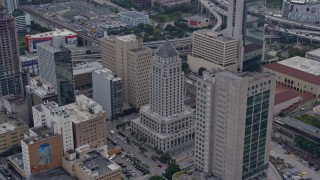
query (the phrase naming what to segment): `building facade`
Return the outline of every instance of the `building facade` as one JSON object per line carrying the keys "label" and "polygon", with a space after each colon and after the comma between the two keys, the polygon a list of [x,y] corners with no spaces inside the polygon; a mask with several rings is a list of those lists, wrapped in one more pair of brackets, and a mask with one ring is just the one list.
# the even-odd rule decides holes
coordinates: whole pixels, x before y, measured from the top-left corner
{"label": "building facade", "polygon": [[[7,15],[4,11],[0,11],[0,36],[1,34],[0,43],[0,67],[1,65],[0,72],[0,96],[11,94],[19,95],[21,94],[20,77],[19,57],[18,52],[17,34],[16,27],[16,23],[14,17]],[[5,3],[11,2],[11,0],[6,0]]]}
{"label": "building facade", "polygon": [[320,65],[318,61],[296,56],[282,61],[264,66],[263,71],[272,73],[276,75],[277,84],[295,90],[300,93],[304,93],[308,92],[312,93],[315,97],[319,99],[320,97]]}
{"label": "building facade", "polygon": [[150,96],[149,105],[145,106],[140,109],[140,118],[132,120],[132,127],[131,131],[139,138],[145,139],[146,143],[163,151],[169,151],[194,142],[193,115],[193,111],[184,106],[184,75],[181,69],[181,60],[178,53],[169,41],[165,41],[154,54],[152,65],[150,72]]}
{"label": "building facade", "polygon": [[237,39],[227,36],[217,32],[213,32],[210,30],[205,29],[193,32],[192,51],[192,55],[188,55],[188,63],[190,68],[193,72],[197,72],[200,67],[204,67],[208,69],[211,68],[219,68],[226,69],[231,71],[236,72],[238,68],[237,57],[237,51],[238,43]]}
{"label": "building facade", "polygon": [[28,26],[31,26],[31,21],[30,14],[26,14],[24,15],[16,16],[15,19],[16,19],[16,23],[17,31],[20,32],[27,32],[31,29],[28,30]]}
{"label": "building facade", "polygon": [[129,95],[129,103],[136,107],[140,107],[147,104],[149,99],[149,76],[148,76],[150,69],[151,65],[151,61],[153,52],[150,48],[146,47],[143,47],[139,48],[130,50],[128,55],[129,87],[130,90]]}
{"label": "building facade", "polygon": [[93,100],[100,104],[105,112],[106,110],[107,117],[110,121],[111,120],[117,117],[122,113],[123,107],[123,91],[122,82],[121,78],[118,78],[114,76],[111,70],[104,68],[105,69],[98,70],[93,72]]}
{"label": "building facade", "polygon": [[64,42],[62,38],[54,38],[53,42],[46,42],[37,44],[38,49],[39,61],[39,73],[41,81],[46,83],[50,85],[58,95],[58,103],[60,106],[75,102],[74,88],[73,69],[70,49],[66,48]]}
{"label": "building facade", "polygon": [[60,167],[62,164],[63,151],[62,144],[62,135],[55,133],[49,128],[45,126],[40,126],[33,128],[28,131],[30,132],[25,134],[25,138],[21,142],[22,147],[23,165],[24,175],[27,177],[52,169]]}
{"label": "building facade", "polygon": [[196,134],[195,145],[195,151],[196,167],[202,171],[209,174],[211,173],[216,177],[227,180],[239,179],[262,178],[266,178],[268,173],[271,133],[275,87],[275,77],[270,73],[239,73],[235,74],[227,71],[214,70],[210,70],[205,72],[203,77],[198,79],[196,121],[195,130]]}
{"label": "building facade", "polygon": [[258,44],[261,48],[262,53],[257,53],[263,55],[257,56],[249,60],[248,62],[253,63],[259,64],[264,58],[264,32],[265,16],[265,12],[266,8],[264,0],[253,1],[237,0],[228,1],[228,16],[227,23],[227,35],[236,38],[238,41],[238,64],[240,71],[248,69],[249,64],[244,63],[245,53],[245,47],[253,43]]}
{"label": "building facade", "polygon": [[52,101],[50,102],[46,102],[40,105],[35,106],[32,108],[33,112],[34,126],[37,127],[45,125],[50,128],[53,128],[55,133],[62,135],[63,139],[63,149],[65,153],[69,150],[73,150],[78,147],[83,145],[88,144],[92,147],[98,147],[102,146],[106,144],[106,116],[105,111],[102,110],[102,107],[92,100],[87,97],[83,95],[78,95],[76,98],[76,102],[74,103],[59,107],[58,104]]}
{"label": "building facade", "polygon": [[[148,83],[147,85],[149,71],[152,58],[151,51],[147,48],[143,47],[143,39],[138,37],[134,35],[127,35],[125,36],[115,36],[102,39],[102,48],[103,66],[112,71],[116,75],[122,79],[123,83],[123,99],[125,105],[131,105],[137,108],[144,104],[142,103],[148,101],[148,96],[143,96],[148,93]],[[136,97],[138,97],[142,99],[130,98],[131,92],[142,93]],[[136,82],[141,81],[139,87],[129,84],[134,81]],[[132,89],[136,87],[140,89]],[[137,78],[140,77],[140,79]]]}
{"label": "building facade", "polygon": [[18,8],[18,5],[19,1],[17,0],[3,0],[3,4],[5,9],[6,9],[9,14],[12,14],[13,11]]}
{"label": "building facade", "polygon": [[[12,148],[17,147],[19,147],[21,143],[20,141],[24,138],[24,134],[27,133],[29,128],[27,124],[22,119],[15,117],[15,115],[7,113],[1,112],[0,113],[0,154],[4,153]],[[0,110],[3,111],[3,109]]]}

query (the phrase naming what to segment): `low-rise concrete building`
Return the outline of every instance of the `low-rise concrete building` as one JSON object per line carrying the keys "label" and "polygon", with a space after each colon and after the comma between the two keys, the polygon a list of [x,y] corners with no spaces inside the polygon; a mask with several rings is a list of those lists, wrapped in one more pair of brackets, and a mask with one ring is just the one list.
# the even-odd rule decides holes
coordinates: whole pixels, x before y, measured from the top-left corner
{"label": "low-rise concrete building", "polygon": [[209,18],[197,15],[193,16],[192,16],[184,18],[186,20],[189,27],[198,28],[206,27],[210,25],[210,20]]}
{"label": "low-rise concrete building", "polygon": [[69,153],[63,160],[63,166],[66,171],[72,176],[80,180],[121,180],[122,178],[122,174],[121,167],[117,164],[110,160],[102,153],[98,150],[88,151],[90,152],[78,153],[80,152],[70,151]]}
{"label": "low-rise concrete building", "polygon": [[149,19],[148,15],[145,15],[141,13],[134,11],[130,11],[126,12],[118,13],[118,21],[128,24],[130,26],[136,26],[141,23],[143,24],[147,24],[149,23]]}
{"label": "low-rise concrete building", "polygon": [[308,92],[312,93],[315,97],[320,98],[320,63],[317,61],[297,56],[282,61],[264,66],[263,71],[266,72],[271,72],[277,76],[276,80],[278,85],[284,86],[292,89],[298,91],[296,92],[304,93]]}
{"label": "low-rise concrete building", "polygon": [[[8,113],[4,112],[0,112],[0,154],[4,153],[14,147],[20,146],[21,142],[21,138],[22,140],[24,138],[24,134],[27,133],[29,128],[27,123],[25,123],[22,119],[18,118],[13,114]],[[3,111],[2,108],[1,111]]]}

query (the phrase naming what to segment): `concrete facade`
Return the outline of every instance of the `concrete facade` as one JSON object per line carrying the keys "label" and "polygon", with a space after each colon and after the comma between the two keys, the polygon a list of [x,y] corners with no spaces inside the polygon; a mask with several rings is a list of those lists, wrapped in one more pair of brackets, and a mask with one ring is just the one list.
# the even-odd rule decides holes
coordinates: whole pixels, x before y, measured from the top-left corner
{"label": "concrete facade", "polygon": [[224,35],[217,32],[213,32],[209,30],[204,29],[204,30],[195,31],[193,34],[193,42],[192,55],[188,55],[188,62],[192,71],[197,72],[200,66],[207,68],[214,67],[221,67],[231,71],[236,72],[238,67],[237,60],[237,53],[238,41],[235,39]]}
{"label": "concrete facade", "polygon": [[118,21],[128,24],[130,26],[137,26],[137,25],[142,23],[143,24],[148,24],[149,22],[149,16],[136,11],[128,11],[130,12],[126,12],[118,13]]}
{"label": "concrete facade", "polygon": [[[0,44],[1,44],[0,49],[1,54],[0,59],[1,68],[0,73],[0,96],[8,95],[10,94],[19,95],[21,94],[20,77],[20,72],[18,47],[17,38],[16,23],[15,18],[11,16],[6,14],[0,9],[0,35],[1,33]],[[5,0],[5,8],[7,3],[11,3],[11,0]]]}
{"label": "concrete facade", "polygon": [[154,54],[155,55],[152,62],[152,67],[150,73],[150,96],[149,105],[145,106],[140,109],[140,118],[132,120],[132,130],[138,138],[146,139],[146,143],[163,151],[169,151],[187,144],[194,142],[193,115],[193,111],[184,106],[184,75],[181,69],[181,60],[177,52],[169,41],[165,41]]}
{"label": "concrete facade", "polygon": [[37,127],[45,125],[48,127],[53,128],[55,133],[62,135],[63,139],[63,149],[65,153],[69,150],[73,150],[77,147],[88,143],[92,147],[98,147],[102,146],[106,144],[106,118],[105,111],[102,110],[102,107],[92,100],[87,97],[83,95],[78,95],[76,98],[76,102],[74,103],[59,107],[57,103],[53,102],[54,101],[44,103],[33,107],[33,112],[34,126]]}
{"label": "concrete facade", "polygon": [[213,70],[204,71],[204,76],[198,79],[196,120],[195,151],[196,167],[206,173],[212,173],[217,177],[227,180],[257,178],[266,178],[268,170],[270,147],[271,129],[273,114],[273,110],[275,87],[275,77],[269,73],[239,73],[235,74],[227,71]]}
{"label": "concrete facade", "polygon": [[123,109],[123,93],[122,82],[121,78],[115,77],[113,74],[111,70],[104,68],[105,69],[98,70],[93,72],[93,100],[100,104],[101,105],[103,110],[106,111],[107,119],[111,120],[115,118],[121,114]]}
{"label": "concrete facade", "polygon": [[[103,66],[112,71],[116,76],[121,78],[123,82],[124,100],[124,104],[127,105],[131,104],[137,108],[144,104],[142,102],[148,102],[148,96],[143,96],[141,95],[137,96],[144,99],[129,98],[131,92],[137,92],[144,90],[140,93],[146,94],[144,93],[148,91],[148,84],[144,82],[147,81],[150,66],[152,57],[150,51],[143,47],[143,39],[139,38],[134,35],[128,35],[124,36],[115,36],[102,39],[102,48]],[[136,82],[141,81],[141,86],[129,86],[132,81]],[[136,69],[134,68],[138,68],[142,71],[132,71]],[[141,51],[135,50],[141,48],[146,49]],[[132,88],[140,88],[138,89],[130,89]],[[137,53],[137,55],[134,54]],[[137,78],[140,77],[140,79]]]}

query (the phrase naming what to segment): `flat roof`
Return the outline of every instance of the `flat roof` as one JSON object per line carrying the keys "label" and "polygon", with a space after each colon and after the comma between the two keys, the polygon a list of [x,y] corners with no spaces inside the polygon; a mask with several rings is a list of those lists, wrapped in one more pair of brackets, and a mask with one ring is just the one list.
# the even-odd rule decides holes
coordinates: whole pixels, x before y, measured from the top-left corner
{"label": "flat roof", "polygon": [[73,36],[77,35],[77,34],[69,30],[65,29],[58,29],[58,30],[42,33],[34,34],[30,35],[26,35],[29,39],[36,38],[43,38],[57,36]]}
{"label": "flat roof", "polygon": [[77,64],[73,66],[73,75],[78,75],[83,74],[90,73],[96,70],[98,70],[102,68],[103,68],[102,64],[97,62],[84,62],[80,63],[77,63]]}
{"label": "flat roof", "polygon": [[39,76],[32,78],[31,79],[29,85],[26,87],[31,90],[38,96],[42,98],[48,97],[51,96],[57,96],[57,95],[54,90],[54,88],[48,84],[40,81],[40,77]]}
{"label": "flat roof", "polygon": [[277,63],[274,63],[266,65],[265,64],[264,68],[284,74],[302,80],[316,85],[320,85],[320,76],[318,76],[308,72],[307,70],[300,70],[283,64]]}
{"label": "flat roof", "polygon": [[39,173],[41,174],[32,175],[30,178],[30,180],[45,180],[43,179],[50,180],[73,180],[76,178],[71,177],[66,171],[61,168],[54,168],[56,169],[52,169]]}
{"label": "flat roof", "polygon": [[291,58],[278,62],[277,63],[293,68],[298,70],[306,72],[310,74],[317,75],[315,76],[320,76],[320,62],[315,60],[307,59],[303,57],[297,56]]}
{"label": "flat roof", "polygon": [[96,173],[97,173],[98,176],[101,176],[109,173],[118,169],[121,169],[119,165],[116,164],[100,154],[100,153],[95,150],[90,152],[89,152],[81,159],[81,163],[78,165],[82,166],[88,170],[85,170],[85,172],[92,175]]}
{"label": "flat roof", "polygon": [[129,42],[137,40],[137,36],[132,34],[128,35],[120,36],[115,37],[120,40],[125,42]]}
{"label": "flat roof", "polygon": [[190,16],[183,19],[190,20],[196,21],[209,19],[209,18],[202,16],[197,15],[193,16]]}
{"label": "flat roof", "polygon": [[39,141],[50,138],[57,135],[58,134],[54,134],[53,130],[49,128],[46,126],[38,126],[40,127],[35,127],[30,129],[30,131],[34,132],[37,135],[33,136],[32,136],[28,138],[23,139],[22,141],[26,143],[27,144],[32,144]]}
{"label": "flat roof", "polygon": [[27,123],[22,120],[22,119],[15,117],[15,115],[4,113],[6,112],[0,112],[0,134],[4,134],[22,127],[28,127]]}
{"label": "flat roof", "polygon": [[117,13],[119,14],[123,16],[124,16],[134,19],[139,19],[144,18],[149,16],[143,14],[136,11],[127,11],[129,12]]}
{"label": "flat roof", "polygon": [[221,41],[225,42],[232,41],[236,41],[236,39],[232,37],[224,35],[224,33],[222,32],[218,32],[208,29],[202,29],[200,30],[192,32],[195,34],[199,34],[207,36],[207,37],[215,39]]}
{"label": "flat roof", "polygon": [[291,117],[284,117],[279,120],[281,125],[281,123],[283,123],[287,125],[297,129],[301,131],[311,135],[315,137],[320,139],[320,129],[305,123],[301,121]]}
{"label": "flat roof", "polygon": [[320,59],[320,48],[318,49],[312,50],[307,52],[307,54],[314,55],[315,56],[319,56]]}
{"label": "flat roof", "polygon": [[274,105],[280,104],[281,103],[286,102],[290,100],[295,98],[300,97],[299,93],[292,89],[287,89],[287,90],[282,92],[276,93],[275,98]]}

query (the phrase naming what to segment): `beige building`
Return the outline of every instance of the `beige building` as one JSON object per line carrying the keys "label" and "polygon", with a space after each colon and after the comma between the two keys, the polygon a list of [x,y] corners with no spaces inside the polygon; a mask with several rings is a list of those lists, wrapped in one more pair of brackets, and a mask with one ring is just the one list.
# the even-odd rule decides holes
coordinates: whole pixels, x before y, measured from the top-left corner
{"label": "beige building", "polygon": [[[143,47],[143,39],[138,37],[134,35],[128,35],[124,36],[115,36],[102,39],[102,48],[103,66],[111,70],[115,74],[123,80],[124,99],[125,105],[131,104],[138,107],[147,103],[149,97],[144,94],[148,94],[148,80],[149,70],[151,62],[152,56],[152,52],[147,48]],[[139,89],[134,89],[138,87],[138,86],[132,84],[130,85],[131,81],[139,82]],[[144,99],[130,98],[130,96],[133,96]],[[130,93],[133,92],[133,94]]]}
{"label": "beige building", "polygon": [[146,47],[142,47],[142,48],[133,49],[129,51],[129,58],[128,62],[129,70],[129,102],[137,107],[140,107],[148,103],[149,97],[149,73],[151,64],[152,54],[153,53],[152,49]]}
{"label": "beige building", "polygon": [[69,151],[69,153],[62,161],[63,168],[73,177],[75,177],[80,180],[122,180],[122,174],[121,167],[112,161],[107,158],[104,153],[101,153],[101,150],[91,150],[87,151],[86,148],[83,153],[79,151]]}
{"label": "beige building", "polygon": [[280,85],[296,90],[297,92],[304,93],[308,92],[312,93],[315,97],[320,98],[320,64],[318,61],[304,58],[297,56],[282,61],[264,66],[263,71],[267,72],[271,72],[277,76],[276,80],[278,85]]}
{"label": "beige building", "polygon": [[320,48],[318,49],[317,49],[307,52],[305,56],[307,59],[312,59],[313,60],[320,61]]}
{"label": "beige building", "polygon": [[7,151],[11,148],[16,146],[20,146],[21,142],[19,141],[24,138],[24,134],[27,133],[29,128],[27,124],[22,119],[18,118],[17,118],[12,114],[8,114],[5,112],[0,112],[0,154],[1,154]]}
{"label": "beige building", "polygon": [[233,72],[237,71],[238,66],[237,61],[237,57],[238,41],[232,37],[226,36],[218,32],[214,32],[210,30],[205,29],[203,30],[195,31],[193,34],[193,42],[192,55],[188,55],[188,61],[190,69],[194,72],[197,72],[200,67],[204,67],[208,69],[215,68],[225,69],[229,70]]}
{"label": "beige building", "polygon": [[184,105],[184,74],[181,69],[181,60],[178,53],[169,41],[165,41],[155,52],[152,62],[152,68],[150,68],[150,99],[149,104],[140,108],[140,118],[132,119],[132,123],[131,131],[139,138],[145,139],[147,144],[153,147],[157,147],[160,151],[169,151],[180,148],[185,145],[194,143],[194,127],[193,110]]}
{"label": "beige building", "polygon": [[197,85],[197,103],[195,129],[195,166],[201,171],[207,174],[211,173],[219,179],[229,180],[244,179],[263,179],[267,178],[269,162],[270,147],[275,87],[275,76],[270,73],[233,73],[228,71],[212,70],[207,70],[201,78],[198,78]]}

